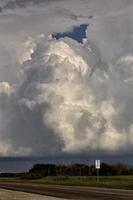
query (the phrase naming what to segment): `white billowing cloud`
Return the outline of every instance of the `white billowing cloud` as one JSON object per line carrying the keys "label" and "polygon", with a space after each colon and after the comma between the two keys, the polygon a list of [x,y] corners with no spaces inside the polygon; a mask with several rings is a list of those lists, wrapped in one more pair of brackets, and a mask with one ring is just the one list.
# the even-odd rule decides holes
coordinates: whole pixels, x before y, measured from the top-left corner
{"label": "white billowing cloud", "polygon": [[[89,66],[87,60],[77,54],[74,50],[76,45],[81,53],[84,48],[82,45],[74,43],[70,40],[67,39],[58,41],[54,40],[49,41],[46,45],[38,44],[32,56],[32,58],[27,64],[28,68],[28,72],[33,73],[32,68],[34,65],[34,71],[38,74],[34,81],[26,93],[29,96],[29,91],[35,87],[35,97],[32,97],[31,102],[31,109],[34,109],[36,105],[47,104],[48,108],[43,114],[44,123],[54,130],[54,133],[60,138],[64,144],[62,150],[66,152],[75,152],[99,150],[114,151],[118,151],[126,147],[127,143],[127,139],[129,136],[125,125],[125,131],[121,125],[118,129],[117,120],[121,120],[121,113],[124,118],[124,113],[127,108],[127,103],[132,96],[127,95],[127,89],[131,95],[132,86],[125,82],[124,76],[121,80],[121,75],[126,76],[128,70],[129,72],[127,77],[132,76],[131,69],[132,71],[132,62],[131,55],[120,58],[113,67],[111,65],[108,71],[101,70],[97,69],[89,79],[89,74],[90,74],[93,66]],[[121,97],[125,97],[126,96],[126,100],[121,100],[123,108],[122,109],[119,102]],[[91,53],[86,49],[90,58],[91,60]],[[131,123],[126,127],[130,130]],[[126,119],[124,119],[125,123],[130,123]],[[125,87],[124,91],[118,91],[123,89]],[[39,71],[37,70],[39,65]],[[116,85],[116,84],[118,84],[118,89]],[[103,98],[101,99],[101,93]],[[126,72],[125,69],[125,64],[126,66]],[[28,104],[29,102],[29,97],[28,98]],[[102,93],[103,89],[104,95]],[[46,79],[44,76],[45,73]]]}
{"label": "white billowing cloud", "polygon": [[[2,83],[3,89],[2,90],[9,94],[8,107],[13,108],[8,111],[8,115],[13,115],[11,120],[9,123],[10,130],[7,131],[7,138],[3,137],[5,141],[10,138],[10,148],[14,153],[14,155],[24,155],[31,154],[36,155],[41,154],[45,151],[46,154],[57,154],[61,151],[67,153],[77,153],[86,152],[91,153],[97,150],[107,153],[125,151],[131,149],[133,141],[131,138],[132,132],[132,110],[128,105],[132,98],[132,84],[128,84],[127,77],[129,75],[131,79],[132,62],[131,55],[128,55],[119,59],[114,66],[110,66],[108,71],[101,69],[96,69],[90,77],[93,66],[89,65],[88,59],[85,52],[90,56],[90,64],[94,58],[92,53],[81,44],[79,44],[70,39],[61,39],[58,41],[54,39],[47,39],[47,37],[44,37],[34,40],[34,46],[32,50],[32,54],[23,62],[22,67],[23,71],[20,82],[17,87],[14,86],[11,93],[7,92],[11,87],[6,83]],[[127,113],[130,108],[130,121],[126,119]],[[20,132],[16,133],[15,128]],[[125,124],[123,128],[123,119]],[[127,71],[131,71],[128,75]],[[130,95],[127,95],[128,91]]]}
{"label": "white billowing cloud", "polygon": [[[133,67],[132,37],[133,39],[132,12],[133,6],[130,0],[123,1],[93,0],[86,0],[80,1],[74,0],[70,2],[66,1],[41,2],[41,6],[33,1],[22,1],[26,6],[18,5],[18,1],[9,1],[8,6],[4,5],[0,21],[0,128],[0,155],[22,156],[29,155],[57,155],[61,153],[94,153],[98,150],[99,153],[112,153],[127,152],[132,150],[133,138],[133,111],[132,107],[133,99]],[[84,23],[88,23],[87,36],[83,45],[71,39],[67,38],[58,40],[52,39],[50,34],[54,32],[61,32],[72,29],[72,27]],[[88,17],[93,14],[92,20]]]}
{"label": "white billowing cloud", "polygon": [[12,104],[11,103],[11,97],[14,92],[12,87],[11,86],[8,82],[1,82],[0,85],[0,122],[1,126],[0,131],[0,140],[1,138],[0,147],[0,155],[7,156],[24,156],[29,155],[30,151],[31,153],[31,148],[29,147],[25,148],[27,147],[20,146],[16,149],[12,146],[10,137],[7,137],[10,135],[3,135],[6,134],[6,128],[9,124],[10,118],[12,116],[11,109]]}
{"label": "white billowing cloud", "polygon": [[[5,74],[5,79],[10,77],[11,81],[16,78],[14,75],[14,70],[19,70],[15,68],[16,64],[16,57],[20,59],[22,52],[24,57],[23,46],[27,44],[25,44],[26,38],[31,36],[35,37],[41,34],[48,35],[54,32],[59,32],[68,31],[77,25],[85,23],[89,24],[87,36],[92,44],[93,48],[95,47],[97,51],[100,51],[100,56],[104,61],[108,61],[112,60],[116,56],[121,56],[121,51],[130,51],[132,44],[132,36],[133,32],[132,27],[132,12],[133,6],[131,0],[124,0],[126,1],[117,0],[117,2],[114,0],[111,1],[107,0],[85,0],[81,1],[73,0],[69,1],[61,0],[46,1],[22,0],[8,0],[6,1],[0,1],[3,5],[3,11],[0,15],[0,56],[5,46],[8,55],[8,59],[10,63],[11,67],[4,67],[0,65],[0,71],[2,75],[6,70],[11,72],[6,76]],[[13,6],[6,8],[5,4],[12,5],[13,3]],[[93,16],[93,18],[89,20],[89,16]],[[14,69],[12,74],[10,68]],[[0,75],[0,81],[3,78]],[[3,58],[0,57],[2,63]],[[20,6],[24,4],[24,7]]]}
{"label": "white billowing cloud", "polygon": [[4,93],[9,95],[11,91],[11,87],[8,82],[1,82],[0,85],[0,93]]}

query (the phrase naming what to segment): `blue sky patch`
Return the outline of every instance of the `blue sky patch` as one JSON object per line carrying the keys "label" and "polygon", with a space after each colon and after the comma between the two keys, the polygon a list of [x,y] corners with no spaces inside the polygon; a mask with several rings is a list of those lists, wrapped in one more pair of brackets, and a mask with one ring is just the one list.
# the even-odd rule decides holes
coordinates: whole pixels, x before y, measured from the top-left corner
{"label": "blue sky patch", "polygon": [[73,39],[79,42],[80,43],[82,43],[82,39],[85,38],[86,38],[86,31],[88,24],[82,24],[79,26],[74,27],[72,31],[71,31],[60,33],[56,32],[58,33],[54,33],[53,32],[52,37],[57,39],[57,40],[61,38],[68,37]]}

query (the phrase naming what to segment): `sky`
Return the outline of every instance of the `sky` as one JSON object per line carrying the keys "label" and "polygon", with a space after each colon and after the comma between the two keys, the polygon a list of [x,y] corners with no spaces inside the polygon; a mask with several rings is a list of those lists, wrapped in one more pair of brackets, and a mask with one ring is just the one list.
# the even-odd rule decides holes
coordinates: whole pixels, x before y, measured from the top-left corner
{"label": "sky", "polygon": [[55,157],[62,156],[77,157],[98,155],[105,156],[119,156],[123,155],[124,159],[132,154],[133,146],[133,42],[133,0],[67,0],[0,0],[0,108],[0,157],[50,156]]}
{"label": "sky", "polygon": [[56,40],[60,40],[58,39],[63,38],[68,37],[73,39],[74,40],[75,40],[80,43],[83,43],[84,40],[82,39],[86,39],[86,30],[88,26],[88,24],[81,24],[81,25],[73,27],[73,29],[69,31],[63,32],[64,33],[60,32],[62,33],[58,32],[52,34],[53,39],[54,38],[56,38]]}

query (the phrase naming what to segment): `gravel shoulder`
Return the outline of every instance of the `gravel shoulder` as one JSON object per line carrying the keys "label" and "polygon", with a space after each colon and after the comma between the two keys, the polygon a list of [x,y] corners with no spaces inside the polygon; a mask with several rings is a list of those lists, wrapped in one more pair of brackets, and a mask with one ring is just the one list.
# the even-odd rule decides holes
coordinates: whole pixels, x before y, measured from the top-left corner
{"label": "gravel shoulder", "polygon": [[64,199],[52,197],[45,196],[33,194],[22,192],[8,190],[2,189],[0,189],[0,200],[66,200],[68,199]]}

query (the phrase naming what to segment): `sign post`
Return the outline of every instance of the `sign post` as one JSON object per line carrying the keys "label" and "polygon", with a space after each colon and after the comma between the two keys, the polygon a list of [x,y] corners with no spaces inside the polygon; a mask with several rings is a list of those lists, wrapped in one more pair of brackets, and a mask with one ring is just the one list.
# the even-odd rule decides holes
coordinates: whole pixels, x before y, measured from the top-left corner
{"label": "sign post", "polygon": [[99,183],[99,174],[100,164],[100,160],[95,160],[95,165],[97,172],[97,183]]}

